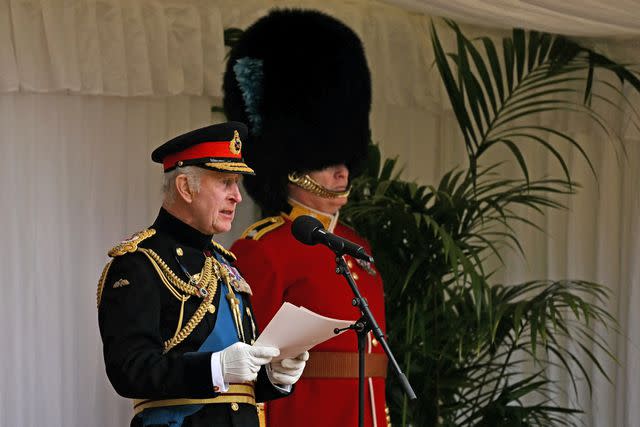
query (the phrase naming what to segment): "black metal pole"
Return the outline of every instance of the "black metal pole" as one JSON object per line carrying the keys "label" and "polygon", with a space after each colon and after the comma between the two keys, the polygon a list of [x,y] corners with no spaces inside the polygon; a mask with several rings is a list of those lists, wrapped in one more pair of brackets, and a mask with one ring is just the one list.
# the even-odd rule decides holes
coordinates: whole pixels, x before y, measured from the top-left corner
{"label": "black metal pole", "polygon": [[391,365],[392,369],[398,377],[402,387],[411,401],[417,398],[408,380],[400,368],[387,343],[385,338],[372,313],[365,298],[363,298],[354,280],[341,253],[336,252],[336,273],[344,276],[352,290],[354,294],[353,305],[358,307],[362,315],[361,319],[348,329],[356,329],[358,337],[359,365],[359,427],[363,427],[364,419],[364,380],[365,356],[364,350],[366,335],[371,330],[381,345],[388,358]]}
{"label": "black metal pole", "polygon": [[359,406],[358,423],[359,427],[364,427],[364,415],[365,401],[364,396],[365,374],[365,344],[367,331],[365,327],[360,330],[357,330],[359,361],[358,393],[359,399]]}

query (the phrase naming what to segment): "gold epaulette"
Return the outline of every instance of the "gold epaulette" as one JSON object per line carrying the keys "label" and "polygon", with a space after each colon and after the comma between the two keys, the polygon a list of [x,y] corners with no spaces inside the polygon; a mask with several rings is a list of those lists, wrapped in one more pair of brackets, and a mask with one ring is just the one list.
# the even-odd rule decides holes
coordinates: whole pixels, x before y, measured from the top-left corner
{"label": "gold epaulette", "polygon": [[230,251],[225,248],[220,244],[219,243],[212,240],[212,243],[215,249],[223,255],[228,261],[235,262],[237,259],[235,255]]}
{"label": "gold epaulette", "polygon": [[245,239],[258,240],[263,237],[267,233],[276,229],[283,225],[285,223],[285,219],[281,216],[272,216],[259,221],[253,224],[245,230],[241,237]]}
{"label": "gold epaulette", "polygon": [[139,244],[146,239],[154,235],[157,232],[153,229],[146,229],[136,233],[129,239],[123,241],[109,251],[108,255],[113,258],[114,257],[121,256],[130,253],[136,252]]}
{"label": "gold epaulette", "polygon": [[[139,243],[152,236],[157,232],[153,229],[146,229],[136,233],[130,238],[123,241],[108,251],[108,255],[113,258],[123,255],[127,253],[132,253],[137,251]],[[100,304],[105,282],[108,272],[113,260],[110,260],[105,266],[100,277],[97,289],[96,303],[99,308]]]}

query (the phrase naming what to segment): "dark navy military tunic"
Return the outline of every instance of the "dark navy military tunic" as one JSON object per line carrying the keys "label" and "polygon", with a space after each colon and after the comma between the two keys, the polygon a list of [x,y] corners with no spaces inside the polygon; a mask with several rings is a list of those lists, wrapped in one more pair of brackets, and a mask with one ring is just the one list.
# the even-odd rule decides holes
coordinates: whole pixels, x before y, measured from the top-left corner
{"label": "dark navy military tunic", "polygon": [[[145,254],[138,251],[115,257],[99,290],[99,303],[98,316],[107,375],[116,391],[122,396],[136,399],[209,398],[216,397],[211,375],[211,351],[197,351],[214,329],[221,304],[228,304],[226,300],[220,298],[222,288],[227,285],[220,280],[212,302],[216,309],[207,311],[201,321],[184,340],[164,354],[163,343],[175,335],[180,317],[181,303],[162,282],[159,274]],[[138,243],[139,247],[153,250],[181,280],[189,281],[188,275],[201,273],[207,254],[227,263],[233,262],[233,255],[211,242],[211,236],[203,234],[161,209],[157,219],[151,227],[156,233]],[[185,418],[183,427],[218,426],[258,426],[256,407],[250,404],[235,405],[221,403],[204,405],[198,412]],[[235,292],[242,304],[242,317],[245,342],[251,343],[257,338],[249,295],[244,292]],[[257,402],[269,400],[288,395],[270,383],[263,368],[259,374],[255,390]],[[185,303],[181,326],[185,325],[202,302],[199,296],[190,296]],[[131,426],[141,426],[140,416],[132,418]],[[226,328],[225,333],[237,335],[235,328]]]}

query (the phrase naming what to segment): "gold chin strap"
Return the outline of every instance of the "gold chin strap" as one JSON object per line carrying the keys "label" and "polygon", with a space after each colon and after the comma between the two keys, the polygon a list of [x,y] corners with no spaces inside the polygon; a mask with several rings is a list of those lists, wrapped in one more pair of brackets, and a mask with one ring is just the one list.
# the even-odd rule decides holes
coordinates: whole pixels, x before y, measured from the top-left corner
{"label": "gold chin strap", "polygon": [[349,187],[344,191],[335,191],[327,189],[315,181],[307,174],[301,175],[295,172],[288,174],[288,181],[303,189],[321,197],[330,199],[344,197],[348,197],[352,188]]}

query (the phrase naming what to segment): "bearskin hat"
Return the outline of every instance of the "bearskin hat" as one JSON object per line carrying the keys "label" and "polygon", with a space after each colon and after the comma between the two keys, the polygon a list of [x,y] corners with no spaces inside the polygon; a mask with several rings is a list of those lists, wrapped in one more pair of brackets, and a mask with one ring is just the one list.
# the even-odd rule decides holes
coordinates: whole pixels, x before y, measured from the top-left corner
{"label": "bearskin hat", "polygon": [[287,175],[292,172],[307,172],[338,164],[346,164],[352,177],[357,176],[364,166],[370,137],[369,115],[371,104],[371,81],[362,43],[354,31],[333,17],[316,11],[287,9],[273,11],[247,28],[231,51],[224,76],[224,108],[228,119],[247,123],[250,135],[243,147],[244,158],[256,171],[256,176],[245,176],[245,189],[267,215],[277,214],[287,207]]}

